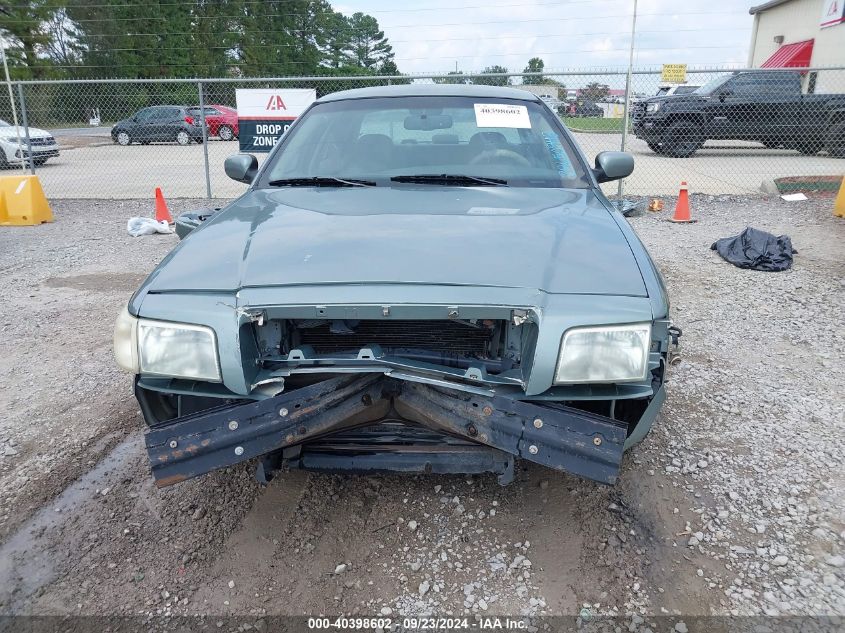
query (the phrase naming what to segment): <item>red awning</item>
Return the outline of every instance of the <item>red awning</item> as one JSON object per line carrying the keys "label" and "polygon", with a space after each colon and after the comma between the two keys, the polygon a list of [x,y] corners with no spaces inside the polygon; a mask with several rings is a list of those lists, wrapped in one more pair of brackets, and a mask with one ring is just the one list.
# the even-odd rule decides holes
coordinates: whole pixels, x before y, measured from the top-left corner
{"label": "red awning", "polygon": [[760,66],[763,68],[771,68],[810,67],[814,41],[814,39],[783,45]]}

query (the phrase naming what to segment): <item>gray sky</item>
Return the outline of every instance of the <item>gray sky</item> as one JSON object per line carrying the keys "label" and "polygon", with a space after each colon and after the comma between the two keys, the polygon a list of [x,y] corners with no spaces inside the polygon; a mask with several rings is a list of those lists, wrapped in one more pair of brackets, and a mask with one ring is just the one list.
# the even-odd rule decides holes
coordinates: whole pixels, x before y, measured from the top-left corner
{"label": "gray sky", "polygon": [[[376,17],[394,47],[397,64],[402,72],[413,73],[455,70],[476,71],[497,63],[513,71],[521,71],[531,56],[542,57],[547,69],[627,67],[633,0],[488,0],[431,0],[431,5],[417,2],[403,4],[393,0],[346,0],[334,4],[335,8],[347,14],[361,10]],[[746,64],[752,21],[747,9],[752,5],[741,0],[639,0],[638,11],[635,66],[652,67],[667,63],[686,63],[692,66],[736,64]]]}

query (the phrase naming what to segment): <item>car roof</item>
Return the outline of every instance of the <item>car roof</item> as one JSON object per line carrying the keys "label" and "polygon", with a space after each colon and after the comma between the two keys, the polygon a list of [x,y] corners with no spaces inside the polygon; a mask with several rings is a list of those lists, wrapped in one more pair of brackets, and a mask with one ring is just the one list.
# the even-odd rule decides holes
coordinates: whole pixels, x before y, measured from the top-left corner
{"label": "car roof", "polygon": [[385,97],[449,96],[456,96],[486,98],[503,98],[539,102],[539,97],[528,91],[516,88],[476,85],[454,84],[410,84],[404,85],[361,88],[341,91],[326,95],[317,100],[318,103],[344,100]]}

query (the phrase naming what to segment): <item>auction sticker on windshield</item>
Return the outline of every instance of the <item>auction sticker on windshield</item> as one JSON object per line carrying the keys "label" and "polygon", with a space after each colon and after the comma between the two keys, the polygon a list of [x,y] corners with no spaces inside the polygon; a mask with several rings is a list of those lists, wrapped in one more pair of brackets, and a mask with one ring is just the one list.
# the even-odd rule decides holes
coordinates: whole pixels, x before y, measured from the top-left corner
{"label": "auction sticker on windshield", "polygon": [[526,106],[520,105],[485,103],[476,103],[474,105],[477,127],[484,127],[513,128],[530,128],[531,124]]}

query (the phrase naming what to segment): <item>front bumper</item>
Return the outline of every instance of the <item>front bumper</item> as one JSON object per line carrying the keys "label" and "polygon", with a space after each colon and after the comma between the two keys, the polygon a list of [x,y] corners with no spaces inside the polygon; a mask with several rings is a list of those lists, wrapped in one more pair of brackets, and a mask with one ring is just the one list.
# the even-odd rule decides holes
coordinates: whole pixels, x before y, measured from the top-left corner
{"label": "front bumper", "polygon": [[[146,445],[156,485],[163,487],[250,459],[265,456],[258,473],[274,469],[286,461],[291,465],[332,470],[442,472],[497,472],[503,484],[512,478],[514,456],[607,484],[616,482],[628,432],[627,423],[551,402],[525,402],[501,396],[486,396],[393,379],[382,375],[350,375],[333,378],[257,402],[221,406],[168,421],[147,432]],[[646,432],[663,398],[662,386],[636,430]],[[382,430],[385,420],[392,421],[394,430],[406,427],[409,431],[388,439]],[[443,441],[432,441],[432,432]]]}
{"label": "front bumper", "polygon": [[649,142],[661,142],[664,134],[665,128],[663,120],[658,118],[643,118],[634,121],[632,129],[636,137]]}
{"label": "front bumper", "polygon": [[27,150],[25,142],[20,150],[15,144],[11,157],[8,157],[9,162],[15,162],[19,163],[29,159],[30,157],[36,159],[55,157],[59,156],[59,149],[58,145],[35,146],[31,146],[31,152]]}

